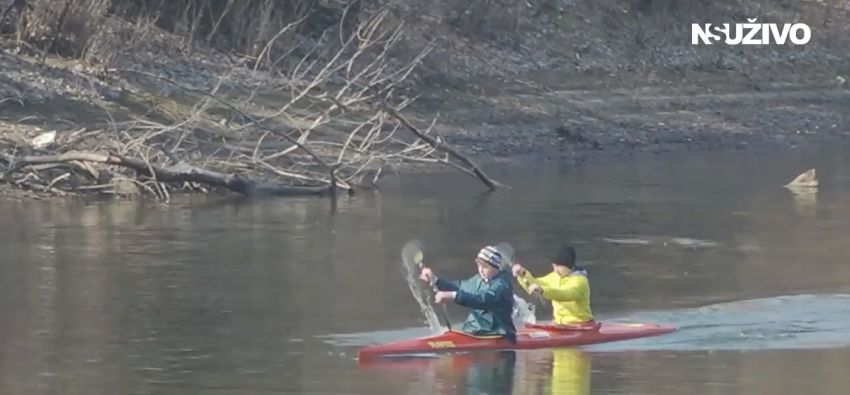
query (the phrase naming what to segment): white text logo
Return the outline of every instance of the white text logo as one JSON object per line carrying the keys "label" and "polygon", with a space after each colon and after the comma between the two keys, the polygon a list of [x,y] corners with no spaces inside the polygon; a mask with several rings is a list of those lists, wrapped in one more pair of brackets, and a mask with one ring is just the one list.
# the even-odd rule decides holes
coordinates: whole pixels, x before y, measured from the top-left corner
{"label": "white text logo", "polygon": [[805,45],[811,40],[811,31],[808,25],[802,23],[778,25],[776,24],[756,23],[757,18],[747,18],[748,23],[738,23],[732,26],[728,22],[720,25],[692,23],[692,44],[697,45],[701,43],[710,45],[716,42],[723,42],[728,45],[767,45],[774,44],[783,45],[788,41],[796,45]]}

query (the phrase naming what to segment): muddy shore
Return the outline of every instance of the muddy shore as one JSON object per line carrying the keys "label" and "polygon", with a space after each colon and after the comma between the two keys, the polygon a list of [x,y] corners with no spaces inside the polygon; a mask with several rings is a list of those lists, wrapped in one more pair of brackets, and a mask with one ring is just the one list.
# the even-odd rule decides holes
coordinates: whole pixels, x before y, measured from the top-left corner
{"label": "muddy shore", "polygon": [[[850,86],[847,82],[850,58],[837,51],[847,38],[821,43],[803,51],[755,53],[743,56],[722,55],[723,63],[714,65],[716,50],[675,57],[676,47],[662,44],[634,56],[622,40],[599,40],[612,32],[587,30],[584,34],[548,27],[575,51],[575,60],[559,52],[538,44],[547,37],[529,30],[514,43],[534,43],[502,47],[469,40],[439,46],[403,84],[404,96],[417,98],[404,114],[419,127],[426,128],[436,118],[432,133],[485,167],[491,164],[529,166],[542,162],[572,163],[666,152],[773,148],[792,149],[806,145],[844,141],[850,137]],[[55,130],[59,143],[101,130],[120,134],[115,125],[130,121],[178,122],[190,116],[199,99],[177,85],[199,92],[221,87],[222,95],[235,102],[251,97],[251,107],[259,113],[280,104],[279,80],[261,71],[257,73],[244,58],[200,47],[188,55],[174,44],[180,38],[160,31],[130,47],[116,46],[105,51],[113,56],[108,68],[51,55],[42,61],[42,53],[7,36],[0,38],[0,142],[5,156],[41,152],[28,147],[36,137]],[[446,171],[445,165],[397,161],[385,169],[396,173]],[[590,28],[594,17],[604,18],[620,11],[589,9],[570,12],[590,17],[585,23]],[[133,24],[112,20],[115,38],[133,31]],[[426,22],[410,23],[413,37],[435,26]],[[404,58],[417,51],[416,41],[408,41],[399,56]],[[622,20],[618,28],[627,31],[637,22]],[[229,122],[232,115],[222,112],[215,122]],[[835,37],[847,27],[833,21]],[[496,61],[502,52],[512,54],[502,65]],[[493,69],[476,63],[484,58]],[[54,145],[51,152],[63,152],[63,147]],[[3,190],[16,189],[3,182]],[[116,147],[93,146],[103,150]]]}
{"label": "muddy shore", "polygon": [[732,83],[704,85],[686,84],[676,86],[648,87],[608,90],[554,90],[550,92],[527,92],[468,100],[468,105],[446,104],[436,109],[444,123],[442,130],[448,142],[460,147],[481,162],[529,164],[542,161],[561,161],[569,163],[642,154],[689,150],[698,151],[761,149],[765,148],[792,149],[806,145],[843,141],[849,138],[850,90],[835,84],[829,76],[811,76],[811,81],[792,84],[761,83],[757,89]]}

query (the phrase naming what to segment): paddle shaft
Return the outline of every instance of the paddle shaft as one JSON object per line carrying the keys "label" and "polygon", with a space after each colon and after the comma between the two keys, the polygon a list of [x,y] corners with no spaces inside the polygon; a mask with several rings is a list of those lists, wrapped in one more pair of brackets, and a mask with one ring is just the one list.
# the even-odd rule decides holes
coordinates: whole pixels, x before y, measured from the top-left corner
{"label": "paddle shaft", "polygon": [[[505,242],[501,242],[495,247],[503,254],[503,258],[505,265],[505,269],[510,272],[515,259],[515,253],[513,247],[509,243]],[[534,293],[535,299],[539,302],[540,306],[545,308],[546,304],[540,293]],[[516,280],[523,283],[527,289],[528,284],[522,276],[518,276]]]}
{"label": "paddle shaft", "polygon": [[[536,292],[532,294],[537,298],[535,298],[543,308],[547,305],[546,304],[540,293]],[[516,279],[521,282],[525,285],[526,289],[530,286],[529,285],[527,281],[526,281],[524,277],[521,276]]]}
{"label": "paddle shaft", "polygon": [[[424,254],[420,249],[415,256],[414,260],[421,273],[424,266]],[[448,311],[446,305],[443,304],[442,307],[444,318],[445,323],[448,330],[451,330],[451,325],[449,319]],[[435,293],[439,291],[435,285],[432,289]]]}
{"label": "paddle shaft", "polygon": [[[451,331],[451,324],[450,324],[448,312],[446,304],[442,304],[443,316],[446,326],[449,331]],[[440,291],[438,289],[435,285],[432,289],[435,293]],[[420,272],[423,266],[423,265],[421,261],[419,262]]]}

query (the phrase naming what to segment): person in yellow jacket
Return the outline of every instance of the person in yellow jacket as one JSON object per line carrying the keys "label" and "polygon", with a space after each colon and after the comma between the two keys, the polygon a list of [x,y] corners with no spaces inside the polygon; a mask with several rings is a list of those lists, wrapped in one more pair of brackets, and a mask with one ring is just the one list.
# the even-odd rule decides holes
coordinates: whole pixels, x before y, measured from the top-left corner
{"label": "person in yellow jacket", "polygon": [[545,276],[535,278],[525,267],[515,263],[511,269],[521,287],[531,294],[537,294],[543,298],[551,301],[553,310],[553,322],[558,325],[573,325],[593,322],[593,317],[590,305],[590,287],[586,270],[576,264],[576,256],[574,248],[566,243],[558,249],[552,261],[553,271]]}

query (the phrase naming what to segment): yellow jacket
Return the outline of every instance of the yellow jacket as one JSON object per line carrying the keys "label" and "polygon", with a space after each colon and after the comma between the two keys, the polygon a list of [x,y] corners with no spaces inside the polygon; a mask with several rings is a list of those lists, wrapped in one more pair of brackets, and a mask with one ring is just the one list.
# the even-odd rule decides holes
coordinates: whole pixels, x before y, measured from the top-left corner
{"label": "yellow jacket", "polygon": [[533,277],[530,272],[526,271],[517,281],[528,293],[528,287],[532,284],[538,285],[543,291],[542,298],[552,301],[553,315],[553,321],[557,324],[564,325],[581,323],[593,320],[593,316],[590,307],[590,287],[585,272],[581,271],[573,272],[563,278],[554,271],[540,278]]}

